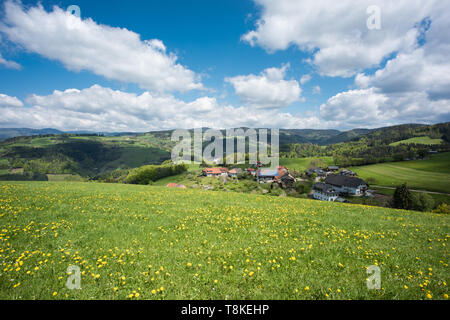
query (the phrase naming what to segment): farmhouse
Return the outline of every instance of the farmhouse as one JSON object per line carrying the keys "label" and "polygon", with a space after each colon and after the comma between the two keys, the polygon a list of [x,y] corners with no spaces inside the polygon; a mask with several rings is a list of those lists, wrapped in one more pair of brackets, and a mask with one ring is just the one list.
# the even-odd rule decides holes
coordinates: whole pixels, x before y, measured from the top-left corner
{"label": "farmhouse", "polygon": [[242,169],[240,168],[233,168],[235,169],[231,169],[228,173],[228,176],[233,178],[237,178],[238,176],[238,175],[242,173]]}
{"label": "farmhouse", "polygon": [[256,170],[253,168],[247,168],[246,170],[248,175],[252,175],[255,176],[256,174]]}
{"label": "farmhouse", "polygon": [[[259,169],[257,172],[257,178],[259,182],[271,182],[286,183],[295,182],[294,178],[290,176],[287,168],[283,166],[278,166],[276,170],[272,169]],[[284,181],[282,178],[285,177]]]}
{"label": "farmhouse", "polygon": [[294,185],[295,181],[296,181],[294,177],[288,173],[286,174],[285,174],[280,177],[276,177],[275,179],[283,189],[292,188]]}
{"label": "farmhouse", "polygon": [[306,174],[309,176],[313,176],[311,175],[315,174],[320,177],[322,177],[326,176],[326,172],[323,170],[319,168],[310,168],[306,170]]}
{"label": "farmhouse", "polygon": [[358,175],[354,172],[349,170],[344,169],[338,173],[341,175],[348,176],[356,177]]}
{"label": "farmhouse", "polygon": [[328,166],[328,171],[338,171],[339,170],[339,166]]}
{"label": "farmhouse", "polygon": [[329,201],[333,202],[337,200],[339,197],[339,192],[335,190],[335,188],[331,185],[323,183],[316,183],[313,188],[313,198],[316,199],[324,201]]}
{"label": "farmhouse", "polygon": [[364,193],[368,186],[366,182],[359,178],[348,176],[331,174],[333,175],[328,175],[326,179],[325,178],[325,183],[331,185],[339,193],[347,193],[351,195],[360,195]]}
{"label": "farmhouse", "polygon": [[273,182],[278,175],[278,169],[259,169],[257,172],[257,178],[259,182]]}
{"label": "farmhouse", "polygon": [[226,168],[217,167],[215,168],[206,168],[202,170],[203,175],[209,177],[215,176],[216,177],[229,174],[228,173],[228,169]]}

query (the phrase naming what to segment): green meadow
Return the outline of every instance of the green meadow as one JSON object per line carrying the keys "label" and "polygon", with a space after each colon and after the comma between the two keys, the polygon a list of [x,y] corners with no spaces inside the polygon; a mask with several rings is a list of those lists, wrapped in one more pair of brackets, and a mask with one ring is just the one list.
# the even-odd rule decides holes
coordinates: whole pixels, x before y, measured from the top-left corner
{"label": "green meadow", "polygon": [[444,141],[441,139],[433,139],[427,136],[424,136],[420,137],[416,137],[400,141],[395,142],[390,144],[390,146],[397,146],[401,144],[413,144],[432,145],[438,145],[442,143]]}
{"label": "green meadow", "polygon": [[429,160],[420,160],[397,162],[386,163],[371,165],[356,167],[352,167],[351,170],[355,171],[358,175],[364,179],[370,178],[374,178],[377,185],[393,187],[397,186],[405,182],[412,188],[423,190],[433,191],[445,193],[450,193],[450,153],[435,154]]}
{"label": "green meadow", "polygon": [[[449,216],[356,205],[331,203],[292,198],[187,189],[181,190],[164,187],[73,182],[0,182],[0,299],[448,299],[448,264]],[[381,289],[368,291],[366,280],[368,266],[379,265],[381,272]],[[67,267],[79,266],[81,273],[81,290],[70,290],[66,287]]]}
{"label": "green meadow", "polygon": [[301,172],[308,169],[309,168],[309,164],[314,160],[318,160],[322,162],[327,165],[334,165],[333,158],[334,157],[308,157],[304,158],[280,158],[280,165],[285,166],[290,169],[295,170],[299,172]]}

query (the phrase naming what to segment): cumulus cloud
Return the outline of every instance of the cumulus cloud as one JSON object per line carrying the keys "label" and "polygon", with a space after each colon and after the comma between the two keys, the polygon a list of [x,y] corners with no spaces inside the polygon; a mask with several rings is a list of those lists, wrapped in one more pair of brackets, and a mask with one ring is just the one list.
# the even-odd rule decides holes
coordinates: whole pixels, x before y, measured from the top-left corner
{"label": "cumulus cloud", "polygon": [[166,48],[162,41],[157,39],[143,41],[138,34],[123,28],[119,28],[98,24],[90,18],[81,19],[55,6],[52,11],[48,12],[40,5],[25,10],[19,3],[8,1],[4,5],[5,13],[3,21],[0,25],[0,29],[10,40],[31,52],[39,54],[49,59],[59,61],[68,69],[74,71],[87,70],[106,78],[128,83],[135,83],[144,89],[152,91],[186,91],[203,88],[198,76],[192,71],[177,62],[177,56],[171,53],[166,53]]}
{"label": "cumulus cloud", "polygon": [[274,108],[285,107],[300,99],[301,89],[297,81],[295,80],[284,80],[286,71],[290,64],[286,64],[279,68],[270,68],[266,69],[259,75],[254,75],[252,74],[226,78],[225,81],[231,84],[234,88],[235,92],[240,98],[242,102],[246,105],[258,108]]}
{"label": "cumulus cloud", "polygon": [[16,97],[12,97],[4,94],[0,94],[0,108],[15,108],[22,107],[23,105],[22,101],[21,101]]}
{"label": "cumulus cloud", "polygon": [[[450,63],[448,59],[450,55],[450,36],[441,30],[450,30],[450,5],[447,1],[435,6],[435,14],[421,23],[419,29],[421,33],[416,46],[413,50],[399,53],[373,74],[361,73],[356,76],[355,83],[361,90],[357,91],[365,93],[368,99],[375,99],[381,95],[385,98],[385,103],[373,103],[369,106],[359,102],[358,95],[354,95],[355,91],[346,92],[331,99],[323,107],[324,114],[328,113],[333,101],[343,102],[335,104],[335,109],[342,114],[352,113],[352,108],[347,106],[342,97],[350,98],[352,95],[355,99],[354,104],[365,108],[373,118],[372,122],[392,121],[401,122],[417,122],[422,123],[450,121]],[[370,111],[378,111],[379,115]]]}
{"label": "cumulus cloud", "polygon": [[450,103],[446,100],[430,101],[426,93],[420,92],[389,94],[382,93],[379,89],[374,88],[364,89],[352,90],[338,94],[332,97],[325,103],[320,106],[320,116],[325,120],[334,123],[339,124],[339,127],[348,129],[358,127],[363,127],[372,128],[402,123],[434,123],[444,121],[450,121]]}
{"label": "cumulus cloud", "polygon": [[[262,7],[262,15],[256,24],[256,29],[249,32],[241,37],[252,46],[258,45],[269,51],[283,50],[293,45],[313,55],[311,62],[317,67],[320,74],[331,76],[351,77],[357,73],[369,68],[378,66],[386,57],[396,52],[406,52],[414,48],[420,29],[417,24],[427,17],[432,17],[440,14],[441,6],[447,6],[439,3],[446,1],[430,0],[360,0],[356,1],[348,0],[337,1],[333,0],[305,0],[301,1],[291,0],[253,0]],[[367,8],[373,5],[379,6],[381,12],[381,30],[369,30],[367,26],[368,15]]]}
{"label": "cumulus cloud", "polygon": [[[252,46],[261,46],[270,52],[284,50],[293,45],[312,56],[305,60],[315,66],[321,75],[336,77],[355,77],[356,89],[337,94],[320,106],[320,117],[328,124],[333,123],[337,128],[372,127],[411,122],[424,123],[448,121],[450,116],[450,34],[442,30],[450,30],[450,5],[449,1],[425,0],[401,0],[397,1],[383,0],[340,1],[328,0],[306,0],[302,1],[284,0],[277,1],[263,0],[255,0],[262,8],[262,14],[254,29],[241,37]],[[373,5],[379,6],[381,15],[381,30],[370,30],[367,26],[367,8]],[[311,78],[307,75],[300,79],[301,84],[307,83]],[[313,87],[313,93],[319,93],[319,87]]]}
{"label": "cumulus cloud", "polygon": [[185,102],[170,95],[157,95],[147,92],[138,95],[96,85],[82,90],[70,89],[63,91],[56,90],[51,94],[46,96],[32,95],[25,101],[32,107],[24,107],[18,108],[13,106],[2,108],[1,127],[26,127],[41,128],[48,127],[65,130],[116,131],[134,131],[138,132],[163,129],[204,127],[219,128],[225,128],[242,126],[253,127],[288,128],[311,127],[320,128],[325,124],[315,115],[297,116],[287,113],[281,113],[276,110],[261,110],[255,113],[253,108],[220,105],[214,97],[202,97],[190,102]]}

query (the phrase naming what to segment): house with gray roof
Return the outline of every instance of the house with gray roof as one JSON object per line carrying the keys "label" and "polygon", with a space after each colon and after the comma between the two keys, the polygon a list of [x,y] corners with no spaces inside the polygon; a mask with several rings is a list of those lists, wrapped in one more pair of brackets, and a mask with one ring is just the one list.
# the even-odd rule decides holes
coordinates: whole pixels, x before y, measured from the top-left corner
{"label": "house with gray roof", "polygon": [[316,183],[313,187],[313,198],[318,200],[334,202],[335,200],[339,198],[339,192],[335,190],[333,186],[328,184],[319,182],[320,183]]}
{"label": "house with gray roof", "polygon": [[332,186],[335,190],[341,194],[360,195],[364,194],[365,190],[368,188],[368,184],[363,180],[359,178],[350,176],[342,175],[338,175],[332,174],[334,175],[328,175],[325,180],[325,183]]}

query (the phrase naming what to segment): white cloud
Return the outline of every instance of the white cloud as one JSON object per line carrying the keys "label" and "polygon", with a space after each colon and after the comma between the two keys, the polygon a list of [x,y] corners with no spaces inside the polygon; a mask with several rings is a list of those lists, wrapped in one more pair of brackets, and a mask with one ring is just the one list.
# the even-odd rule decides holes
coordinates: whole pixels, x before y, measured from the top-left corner
{"label": "white cloud", "polygon": [[308,83],[311,79],[312,78],[311,75],[307,74],[305,75],[303,75],[300,80],[300,84],[304,85],[304,84]]}
{"label": "white cloud", "polygon": [[[293,45],[313,55],[311,62],[317,67],[320,74],[331,76],[351,77],[357,73],[369,68],[378,66],[384,58],[395,52],[406,52],[416,47],[416,39],[420,31],[415,25],[427,17],[434,17],[442,13],[443,8],[448,15],[449,4],[445,1],[431,0],[360,0],[356,1],[346,0],[339,1],[331,0],[280,0],[276,1],[268,0],[253,0],[262,7],[262,17],[257,21],[256,29],[245,34],[242,38],[253,46],[258,45],[269,51],[283,50]],[[377,5],[381,10],[381,30],[369,30],[367,26],[367,20],[369,16],[366,11],[370,5]]]}
{"label": "white cloud", "polygon": [[65,130],[116,131],[145,131],[163,129],[204,127],[219,128],[225,128],[242,126],[253,127],[288,128],[319,128],[327,125],[315,115],[297,116],[287,113],[281,113],[276,110],[260,110],[256,112],[253,108],[241,107],[237,108],[227,105],[219,105],[215,98],[203,97],[190,102],[184,102],[170,95],[156,95],[146,92],[140,95],[118,91],[96,85],[82,90],[72,89],[61,91],[55,90],[52,94],[45,96],[32,95],[26,101],[32,107],[6,107],[2,109],[2,116],[0,120],[0,127],[22,127],[43,128],[48,127]]}
{"label": "white cloud", "polygon": [[295,80],[285,80],[286,69],[289,67],[289,63],[279,68],[270,68],[266,69],[259,75],[250,74],[250,75],[226,78],[225,81],[233,85],[235,92],[240,98],[244,104],[250,106],[258,108],[274,108],[285,107],[300,99],[301,89],[297,81]]}
{"label": "white cloud", "polygon": [[0,66],[2,66],[2,65],[7,68],[12,69],[20,70],[22,68],[21,65],[13,61],[9,60],[6,60],[0,53]]}
{"label": "white cloud", "polygon": [[23,105],[23,103],[16,97],[12,97],[4,94],[0,94],[0,108],[15,108],[22,107]]}
{"label": "white cloud", "polygon": [[313,87],[312,92],[314,94],[321,94],[321,87],[317,85]]}
{"label": "white cloud", "polygon": [[25,10],[21,5],[7,0],[4,5],[5,13],[3,21],[0,25],[0,31],[7,35],[8,39],[31,52],[37,53],[49,59],[59,61],[68,69],[74,71],[88,70],[103,77],[127,83],[135,83],[144,89],[152,91],[186,91],[203,88],[198,77],[194,72],[179,64],[175,55],[166,53],[166,48],[162,41],[155,39],[142,42],[139,35],[124,28],[117,28],[99,24],[89,18],[83,20],[55,6],[52,12],[46,12],[41,5]]}
{"label": "white cloud", "polygon": [[[437,13],[424,24],[428,27],[421,26],[421,33],[422,43],[412,50],[407,52],[402,52],[386,63],[385,67],[378,70],[373,74],[367,74],[361,73],[356,76],[355,83],[364,92],[370,92],[369,96],[382,95],[386,98],[386,107],[379,103],[376,110],[385,109],[390,112],[390,117],[373,115],[375,122],[387,121],[416,122],[441,122],[450,120],[450,63],[448,59],[450,55],[450,36],[441,30],[450,30],[450,7],[447,1],[435,8],[441,13]],[[342,109],[348,109],[343,103],[340,112],[347,113]]]}
{"label": "white cloud", "polygon": [[349,128],[362,127],[373,128],[402,123],[434,123],[444,121],[450,121],[450,103],[446,100],[433,101],[429,100],[426,93],[420,92],[389,94],[382,93],[376,88],[352,90],[338,94],[330,98],[327,102],[320,106],[320,115],[324,120],[335,123],[341,128]]}

